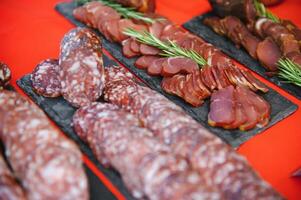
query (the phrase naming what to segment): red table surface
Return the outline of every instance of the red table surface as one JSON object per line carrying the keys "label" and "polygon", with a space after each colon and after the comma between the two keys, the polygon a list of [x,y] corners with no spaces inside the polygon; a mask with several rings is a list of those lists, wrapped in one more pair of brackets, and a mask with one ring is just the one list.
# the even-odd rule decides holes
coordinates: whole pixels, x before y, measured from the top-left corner
{"label": "red table surface", "polygon": [[[69,22],[57,13],[54,9],[55,4],[59,2],[58,0],[0,0],[0,60],[4,61],[11,67],[13,75],[13,85],[17,87],[15,82],[24,75],[31,72],[37,63],[44,59],[58,56],[60,40],[67,31],[73,27]],[[289,199],[301,199],[301,178],[291,178],[290,176],[293,171],[301,166],[301,112],[299,108],[298,111],[289,117],[248,141],[239,148],[238,152],[244,155],[263,178],[273,185],[273,187]],[[202,14],[210,9],[209,3],[205,0],[157,0],[157,12],[166,16],[180,24],[189,20],[194,16]],[[281,4],[270,9],[282,18],[289,18],[301,27],[301,4],[300,0],[286,0]],[[89,160],[84,157],[84,162],[93,169],[99,177],[120,200],[124,198],[95,167]],[[295,103],[301,106],[301,101],[295,98],[276,86],[261,78],[260,79],[264,82]],[[22,93],[20,89],[17,90]]]}

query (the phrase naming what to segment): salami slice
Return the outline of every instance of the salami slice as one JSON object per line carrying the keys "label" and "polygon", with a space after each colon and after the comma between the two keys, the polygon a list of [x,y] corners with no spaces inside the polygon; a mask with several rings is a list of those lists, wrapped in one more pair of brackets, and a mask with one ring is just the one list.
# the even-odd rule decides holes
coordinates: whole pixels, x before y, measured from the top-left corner
{"label": "salami slice", "polygon": [[8,106],[0,107],[0,138],[3,142],[5,147],[5,153],[16,176],[22,184],[29,199],[65,199],[84,200],[89,199],[87,180],[81,161],[81,154],[77,146],[51,126],[45,114],[36,107],[35,105],[31,104],[18,94],[8,91],[0,92],[0,102]]}
{"label": "salami slice", "polygon": [[75,107],[80,107],[91,103],[97,100],[101,96],[104,85],[105,78],[104,77],[104,71],[102,57],[101,47],[101,43],[98,37],[94,33],[87,29],[83,28],[76,28],[67,33],[64,37],[61,44],[60,61],[60,75],[62,91],[62,94],[65,99]]}
{"label": "salami slice", "polygon": [[8,85],[9,82],[11,78],[11,72],[8,66],[9,65],[7,65],[4,63],[0,61],[0,90],[1,90],[7,85]]}
{"label": "salami slice", "polygon": [[31,75],[31,79],[32,85],[35,91],[39,94],[46,97],[57,97],[61,95],[61,84],[59,75],[59,71],[60,69],[58,64],[58,60],[54,59],[47,59],[38,64],[34,70]]}
{"label": "salami slice", "polygon": [[101,47],[102,43],[101,42],[97,35],[89,29],[87,28],[74,28],[64,35],[60,45],[60,52],[59,61],[60,63],[66,59],[70,53],[77,49],[77,48],[84,47],[84,48],[93,49],[94,52],[98,52],[99,55],[101,55]]}

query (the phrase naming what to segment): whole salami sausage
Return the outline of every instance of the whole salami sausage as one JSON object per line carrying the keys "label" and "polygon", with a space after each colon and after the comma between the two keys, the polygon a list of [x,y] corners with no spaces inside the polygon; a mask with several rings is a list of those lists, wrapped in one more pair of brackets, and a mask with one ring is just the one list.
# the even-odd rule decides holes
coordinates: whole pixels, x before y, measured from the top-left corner
{"label": "whole salami sausage", "polygon": [[67,33],[64,37],[61,43],[61,48],[59,61],[60,67],[60,71],[59,76],[61,81],[62,93],[63,97],[70,103],[74,106],[77,107],[83,106],[95,101],[101,96],[104,85],[104,71],[102,57],[101,47],[101,43],[98,37],[93,32],[88,29],[84,28],[75,28]]}
{"label": "whole salami sausage", "polygon": [[3,200],[26,200],[26,197],[24,192],[20,185],[18,185],[18,184],[13,176],[6,163],[2,155],[0,153],[0,199]]}
{"label": "whole salami sausage", "polygon": [[[186,160],[181,156],[177,156],[172,153],[170,148],[153,137],[153,133],[146,129],[141,127],[137,117],[129,113],[119,109],[110,104],[94,103],[94,105],[83,107],[78,110],[74,116],[74,121],[77,126],[76,131],[80,130],[80,136],[84,131],[88,138],[88,143],[94,152],[98,160],[104,164],[114,167],[121,175],[127,187],[132,193],[134,197],[139,198],[145,197],[151,200],[166,200],[175,199],[180,200],[213,199],[222,199],[220,194],[214,186],[207,182],[199,175],[197,171],[191,169]],[[92,112],[94,117],[91,117]]]}
{"label": "whole salami sausage", "polygon": [[[130,79],[125,74],[122,81],[122,74],[124,70],[117,70],[121,67],[115,67],[115,69],[106,69],[107,84],[105,89],[104,96],[106,100],[120,106],[137,115],[146,127],[153,132],[155,137],[167,144],[175,154],[185,157],[197,172],[202,175],[207,182],[211,182],[222,194],[225,199],[282,199],[282,197],[269,185],[256,174],[244,158],[238,154],[231,148],[211,133],[185,113],[181,108],[175,105],[163,96],[148,88],[139,85]],[[118,81],[114,80],[118,76]]]}
{"label": "whole salami sausage", "polygon": [[76,145],[61,134],[54,128],[50,124],[45,114],[34,105],[30,103],[18,94],[10,91],[4,91],[0,93],[0,104],[5,106],[0,106],[0,138],[3,142],[5,147],[5,153],[12,168],[16,176],[21,182],[29,199],[33,200],[50,199],[87,200],[89,196],[87,180],[82,164],[81,157],[81,153]]}

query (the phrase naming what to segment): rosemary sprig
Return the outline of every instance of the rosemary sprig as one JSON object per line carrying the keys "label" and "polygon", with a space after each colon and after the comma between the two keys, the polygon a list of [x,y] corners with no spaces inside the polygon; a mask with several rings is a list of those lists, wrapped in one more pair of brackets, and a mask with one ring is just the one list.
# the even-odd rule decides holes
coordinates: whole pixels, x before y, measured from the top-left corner
{"label": "rosemary sprig", "polygon": [[279,23],[280,21],[280,19],[275,15],[267,9],[266,9],[265,5],[258,0],[254,0],[254,4],[257,11],[259,15],[259,16],[268,18],[269,19],[273,21],[274,22]]}
{"label": "rosemary sprig", "polygon": [[164,53],[159,54],[166,57],[175,57],[180,56],[192,59],[196,62],[201,66],[205,65],[207,64],[206,60],[195,51],[193,50],[189,50],[182,48],[179,46],[174,42],[169,40],[165,42],[159,39],[149,32],[145,31],[143,32],[139,32],[133,29],[125,29],[124,34],[130,36],[134,38],[138,41],[144,44],[146,44],[155,47],[159,49]]}
{"label": "rosemary sprig", "polygon": [[278,62],[278,66],[279,71],[278,73],[279,77],[280,77],[286,81],[283,82],[294,84],[301,87],[301,70],[300,66],[289,59],[285,58],[286,59],[280,59]]}
{"label": "rosemary sprig", "polygon": [[[143,21],[147,23],[154,23],[156,20],[145,16],[143,13],[135,11],[135,8],[129,7],[125,7],[120,4],[113,2],[109,0],[96,0],[99,1],[105,5],[110,7],[114,9],[121,15],[125,18],[135,19]],[[88,2],[90,2],[93,0],[75,0],[76,5],[82,5]]]}

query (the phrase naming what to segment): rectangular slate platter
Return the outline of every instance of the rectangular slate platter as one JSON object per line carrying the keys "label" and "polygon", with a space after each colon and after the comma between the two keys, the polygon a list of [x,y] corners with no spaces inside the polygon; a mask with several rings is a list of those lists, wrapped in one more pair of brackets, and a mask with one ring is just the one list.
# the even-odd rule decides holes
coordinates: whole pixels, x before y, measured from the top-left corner
{"label": "rectangular slate platter", "polygon": [[[18,86],[49,116],[50,119],[55,122],[64,133],[71,139],[77,143],[81,150],[110,181],[124,196],[128,200],[135,200],[125,186],[119,174],[114,170],[110,168],[106,168],[98,162],[88,145],[80,139],[74,131],[72,127],[72,118],[76,108],[72,107],[68,102],[61,97],[55,98],[46,98],[35,93],[32,88],[31,85],[30,75],[26,75],[17,81]],[[91,200],[113,200],[117,199],[90,169],[85,165],[85,170],[89,181],[90,197]],[[105,58],[105,63],[117,64],[112,61]]]}
{"label": "rectangular slate platter", "polygon": [[[120,45],[116,43],[113,43],[107,40],[97,31],[96,32],[102,39],[104,48],[110,53],[121,63],[141,79],[151,88],[159,92],[175,103],[180,106],[190,115],[208,129],[229,144],[234,147],[238,147],[246,141],[255,135],[260,133],[286,117],[292,114],[297,109],[297,105],[294,104],[290,101],[275,91],[271,89],[268,93],[262,96],[271,104],[272,109],[271,116],[271,120],[268,126],[260,128],[258,127],[246,132],[241,131],[237,130],[227,130],[219,128],[212,127],[207,124],[207,117],[209,110],[209,103],[208,99],[201,107],[193,107],[186,103],[181,99],[177,97],[170,95],[166,93],[162,90],[160,85],[162,78],[158,77],[150,76],[143,70],[137,69],[134,65],[136,58],[128,59],[122,55],[122,49]],[[56,10],[69,20],[69,21],[78,26],[85,27],[85,25],[75,19],[72,15],[72,11],[76,8],[75,4],[71,2],[72,3],[61,3],[56,5]]]}
{"label": "rectangular slate platter", "polygon": [[228,37],[221,36],[216,33],[209,27],[203,23],[204,18],[215,16],[214,12],[210,12],[203,15],[198,16],[187,22],[182,26],[191,32],[199,36],[208,42],[212,44],[220,49],[226,54],[232,58],[236,60],[242,64],[271,82],[275,84],[297,98],[301,100],[301,87],[288,83],[283,82],[283,80],[277,76],[267,76],[265,68],[255,59],[250,56],[247,51],[243,48],[238,49],[232,41]]}

